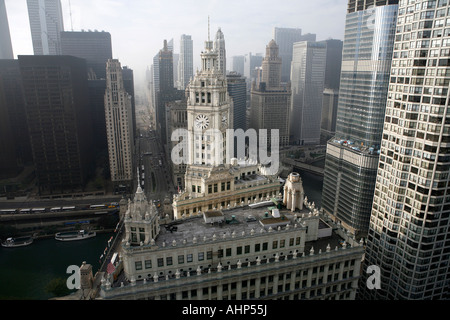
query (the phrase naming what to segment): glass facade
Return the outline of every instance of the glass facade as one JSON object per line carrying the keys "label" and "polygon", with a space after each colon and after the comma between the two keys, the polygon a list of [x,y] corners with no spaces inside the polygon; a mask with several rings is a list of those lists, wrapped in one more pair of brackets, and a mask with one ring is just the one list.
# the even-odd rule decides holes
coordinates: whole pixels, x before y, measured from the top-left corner
{"label": "glass facade", "polygon": [[450,205],[449,173],[450,167],[450,116],[448,108],[448,89],[450,81],[450,8],[448,0],[432,1],[400,1],[392,66],[379,164],[366,251],[366,266],[375,265],[381,268],[381,290],[366,290],[365,297],[383,299],[448,299],[450,284],[450,238],[449,227]]}
{"label": "glass facade", "polygon": [[382,133],[387,95],[398,5],[383,5],[358,11],[349,11],[346,18],[345,36],[344,40],[339,97],[335,137],[328,142],[325,166],[323,194],[323,209],[332,215],[356,233],[366,234],[368,229],[377,169],[378,155]]}

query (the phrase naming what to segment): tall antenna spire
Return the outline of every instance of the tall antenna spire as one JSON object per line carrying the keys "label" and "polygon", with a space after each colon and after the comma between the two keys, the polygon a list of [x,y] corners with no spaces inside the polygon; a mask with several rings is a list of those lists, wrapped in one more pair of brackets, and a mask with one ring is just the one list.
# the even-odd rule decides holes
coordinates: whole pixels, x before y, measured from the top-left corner
{"label": "tall antenna spire", "polygon": [[70,14],[71,26],[71,30],[73,33],[73,27],[72,12],[71,4],[70,0],[69,1],[69,8]]}

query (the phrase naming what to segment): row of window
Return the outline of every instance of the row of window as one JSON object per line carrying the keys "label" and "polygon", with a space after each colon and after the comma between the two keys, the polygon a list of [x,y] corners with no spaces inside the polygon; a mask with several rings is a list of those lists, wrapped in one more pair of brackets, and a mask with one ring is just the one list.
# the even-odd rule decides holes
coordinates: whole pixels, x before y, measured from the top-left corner
{"label": "row of window", "polygon": [[[258,243],[253,246],[253,253],[250,245],[240,246],[236,247],[235,250],[234,255],[239,256],[243,254],[257,253],[269,250],[269,242],[262,243]],[[165,258],[156,258],[157,267],[160,268],[166,266],[172,266],[174,262],[174,257],[169,256]],[[192,254],[180,255],[177,256],[177,263],[179,264],[190,263],[194,262],[194,254],[190,253]],[[135,267],[136,271],[143,270],[143,266],[147,269],[152,269],[152,260],[145,260],[143,265],[142,261],[135,261]],[[213,251],[207,251],[205,256],[205,252],[199,252],[197,255],[197,263],[205,260],[213,260]],[[228,248],[224,249],[219,249],[217,252],[217,258],[232,257],[233,255],[233,248]],[[271,248],[272,250],[286,248],[286,242],[285,238],[280,240],[273,240]],[[288,244],[289,247],[296,246],[300,245],[301,241],[300,236],[295,238],[290,238]]]}

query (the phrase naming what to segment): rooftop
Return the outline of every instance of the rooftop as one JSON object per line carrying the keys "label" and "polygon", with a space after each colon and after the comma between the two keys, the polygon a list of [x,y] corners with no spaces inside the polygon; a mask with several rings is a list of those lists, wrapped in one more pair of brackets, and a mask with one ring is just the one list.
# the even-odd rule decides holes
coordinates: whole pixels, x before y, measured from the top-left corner
{"label": "rooftop", "polygon": [[[160,248],[169,247],[173,245],[190,245],[206,241],[215,240],[228,240],[234,237],[240,237],[266,233],[277,230],[279,226],[285,231],[287,225],[300,228],[302,227],[300,223],[295,221],[296,218],[306,217],[310,216],[310,209],[297,210],[293,213],[285,208],[281,208],[277,217],[272,216],[272,212],[270,208],[273,204],[256,208],[248,206],[242,206],[235,208],[223,210],[211,210],[193,217],[177,220],[163,226],[154,244]],[[319,221],[319,229],[332,229],[329,225],[323,221]],[[205,222],[204,215],[208,218],[217,217],[223,217],[223,219],[216,220],[212,223]],[[327,243],[323,249],[325,251]]]}

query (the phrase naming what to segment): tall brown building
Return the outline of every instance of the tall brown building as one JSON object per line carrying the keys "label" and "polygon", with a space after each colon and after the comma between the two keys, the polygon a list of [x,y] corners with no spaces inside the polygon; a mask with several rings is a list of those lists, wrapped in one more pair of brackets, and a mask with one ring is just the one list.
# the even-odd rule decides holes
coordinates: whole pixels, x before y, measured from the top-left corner
{"label": "tall brown building", "polygon": [[26,111],[29,133],[39,190],[39,194],[49,194],[82,191],[91,172],[93,164],[92,139],[92,127],[89,106],[86,61],[82,59],[70,56],[19,56],[19,61],[23,82]]}

